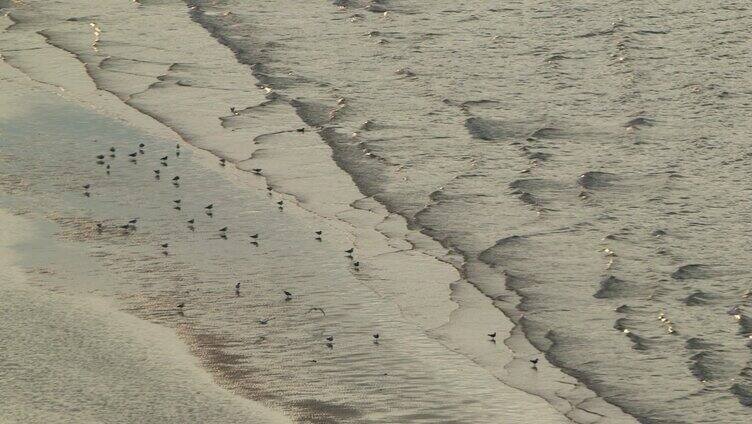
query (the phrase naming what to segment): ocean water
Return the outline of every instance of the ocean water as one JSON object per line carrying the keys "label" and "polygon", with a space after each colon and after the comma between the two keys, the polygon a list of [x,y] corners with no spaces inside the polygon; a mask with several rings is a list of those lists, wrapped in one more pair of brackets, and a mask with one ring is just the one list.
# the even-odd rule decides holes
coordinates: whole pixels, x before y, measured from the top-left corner
{"label": "ocean water", "polygon": [[[69,133],[54,143],[46,136],[33,151],[28,144],[39,124],[4,124],[5,173],[39,187],[25,202],[43,202],[66,237],[97,244],[97,262],[135,284],[126,289],[98,288],[105,296],[116,296],[137,315],[176,329],[221,383],[241,395],[277,406],[304,422],[549,422],[748,423],[752,393],[750,368],[749,263],[749,77],[745,34],[750,20],[745,2],[578,2],[574,4],[522,1],[493,5],[479,1],[167,1],[9,2],[2,40],[4,65],[13,79],[44,87],[91,111],[71,113],[39,106],[21,117],[50,116],[47,136],[66,126]],[[111,179],[103,176],[93,157],[117,144]],[[81,206],[80,181],[96,178],[106,184]],[[126,238],[110,226],[136,216],[145,224]],[[144,158],[131,165],[122,155],[133,150],[137,139],[148,140]],[[162,154],[171,158],[158,185],[150,171]],[[190,205],[175,213],[169,201],[190,192]],[[121,131],[114,121],[149,129],[152,135]],[[362,265],[355,269],[342,252],[353,246]],[[195,232],[174,223],[201,216]],[[92,234],[94,222],[105,220],[107,236]],[[207,219],[200,206],[216,202],[216,216]],[[182,179],[179,187],[170,186],[175,161]],[[173,303],[189,304],[183,315],[175,315]],[[232,230],[225,241],[216,230],[226,224]],[[259,246],[250,245],[247,235],[261,233]],[[156,247],[169,238],[167,257]],[[324,345],[325,335],[335,335],[334,347]],[[376,331],[383,337],[377,346],[369,336]],[[185,146],[177,159],[174,139]],[[542,359],[536,370],[527,361],[534,357]],[[484,334],[499,331],[495,345]],[[327,316],[306,312],[322,306]],[[231,289],[241,279],[240,297]],[[285,302],[281,289],[295,293]],[[311,233],[323,229],[321,243]]]}

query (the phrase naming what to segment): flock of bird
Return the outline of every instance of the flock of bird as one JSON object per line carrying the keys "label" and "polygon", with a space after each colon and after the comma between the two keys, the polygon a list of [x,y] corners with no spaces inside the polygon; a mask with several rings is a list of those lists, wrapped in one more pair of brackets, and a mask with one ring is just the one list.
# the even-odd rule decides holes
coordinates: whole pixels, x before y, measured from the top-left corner
{"label": "flock of bird", "polygon": [[[106,174],[110,176],[111,165],[106,162],[106,158],[116,158],[116,147],[110,147],[108,155],[102,154],[96,156],[98,165],[104,165]],[[121,225],[116,226],[126,235],[136,231],[139,218],[134,218]],[[137,152],[128,153],[129,161],[134,164],[138,162],[138,156],[145,154],[145,143],[139,143]],[[354,259],[354,247],[344,251],[346,258],[350,259],[352,267],[355,271],[359,271],[360,263]],[[206,215],[212,219],[214,212],[214,203],[206,205],[203,209]],[[84,197],[91,197],[92,183],[82,185]],[[256,233],[249,236],[251,245],[258,246],[260,234]],[[170,255],[169,248],[170,244],[166,242],[159,245],[164,256]],[[229,228],[226,226],[219,229],[218,233],[221,238],[226,240]],[[176,199],[172,201],[174,210],[182,210],[182,199]],[[177,313],[182,316],[186,305],[185,301],[176,305]],[[334,336],[330,335],[325,338],[327,348],[333,348]],[[314,239],[322,242],[323,230],[315,230]],[[195,231],[195,218],[186,221],[189,230]],[[167,167],[169,156],[164,156],[159,159],[161,167]],[[172,179],[172,183],[176,188],[180,187],[180,176],[175,175]],[[153,169],[154,177],[157,181],[163,177],[160,169]],[[284,290],[284,300],[289,301],[293,299],[293,295],[290,291]],[[241,282],[236,282],[235,287],[235,296],[240,296]],[[96,230],[101,233],[105,230],[104,223],[96,223]],[[258,319],[258,324],[265,325],[275,318]],[[374,344],[379,344],[380,337],[379,333],[374,333],[372,339]],[[284,211],[284,203],[282,199],[276,202],[279,211]],[[322,308],[314,307],[307,312],[320,311],[325,317],[325,312]],[[261,175],[263,170],[259,167],[252,170],[254,174]],[[219,165],[223,167],[227,165],[225,158],[220,158]],[[180,157],[180,144],[176,144],[176,157]],[[267,185],[267,192],[271,197],[273,188]]]}
{"label": "flock of bird", "polygon": [[[140,143],[136,152],[128,154],[130,162],[137,163],[138,156],[145,154],[145,143]],[[137,218],[133,218],[123,225],[118,226],[127,234],[136,230]],[[360,262],[354,259],[354,247],[344,251],[351,262],[352,266],[355,271],[359,270]],[[105,165],[106,174],[110,175],[110,164],[105,163],[105,155],[96,155],[98,165]],[[204,213],[211,218],[214,213],[214,203],[204,206]],[[219,238],[227,239],[228,226],[218,229]],[[250,244],[258,247],[259,233],[250,235]],[[169,243],[161,243],[162,255],[169,256]],[[82,185],[85,197],[90,197],[91,183]],[[182,210],[182,199],[174,199],[173,204],[173,209]],[[334,336],[326,336],[325,345],[329,348],[333,348]],[[314,238],[318,241],[322,240],[323,231],[317,229],[314,233]],[[175,306],[181,316],[186,305],[184,301]],[[293,294],[285,289],[283,292],[285,301],[292,300]],[[191,218],[187,223],[189,230],[195,231],[195,219]],[[176,187],[180,187],[180,177],[176,175],[172,179],[172,184]],[[168,166],[168,156],[162,156],[159,164],[164,167]],[[153,170],[155,179],[160,181],[162,173],[160,169]],[[265,325],[275,318],[258,319],[258,324]],[[496,343],[496,332],[487,334],[490,342]],[[379,343],[380,335],[376,333],[371,336],[375,345]],[[275,203],[280,211],[284,211],[284,202],[280,200]],[[538,357],[530,360],[533,368],[537,370]],[[114,159],[116,150],[114,146],[109,151],[109,157]],[[240,296],[240,281],[235,286],[235,295]],[[255,167],[252,172],[257,175],[261,175],[263,170]],[[320,311],[323,315],[327,315],[322,308],[312,308],[308,311]],[[222,157],[218,162],[221,167],[226,166],[226,160]],[[104,228],[103,223],[97,223],[97,229],[100,233]],[[176,156],[180,157],[180,144],[176,144]],[[273,188],[267,185],[267,193],[271,196]]]}
{"label": "flock of bird", "polygon": [[[137,163],[137,156],[145,154],[145,143],[140,143],[136,152],[128,154],[130,162]],[[134,218],[119,227],[127,233],[135,231],[138,218]],[[350,259],[354,270],[359,270],[360,263],[354,259],[354,248],[345,250],[346,257]],[[105,165],[106,174],[110,175],[111,165],[105,163],[105,155],[96,155],[98,165]],[[204,206],[204,211],[207,216],[213,217],[214,203]],[[219,236],[223,239],[227,239],[228,226],[218,229]],[[259,233],[250,235],[250,244],[258,246]],[[169,256],[169,243],[161,243],[162,255]],[[82,185],[85,197],[90,197],[91,183]],[[334,336],[326,336],[325,345],[329,348],[333,348]],[[182,210],[182,199],[175,199],[173,209]],[[187,223],[189,230],[195,231],[195,219],[191,218]],[[183,314],[186,303],[182,302],[176,305],[179,314]],[[315,240],[322,241],[323,231],[319,230],[314,232]],[[180,177],[176,175],[172,179],[172,184],[176,187],[180,187]],[[168,156],[162,156],[159,164],[164,167],[168,166]],[[283,291],[286,301],[293,299],[293,294],[287,290]],[[275,318],[258,319],[258,324],[265,325]],[[280,200],[275,203],[280,211],[284,211],[284,202]],[[496,332],[487,334],[491,342],[496,343]],[[161,169],[153,170],[155,179],[161,179]],[[380,335],[376,333],[372,335],[374,345],[379,343]],[[109,152],[110,159],[115,157],[116,147],[110,147]],[[251,171],[257,175],[262,175],[263,168],[255,168]],[[537,369],[538,357],[530,360],[533,368]],[[235,295],[240,296],[240,281],[235,286]],[[225,158],[220,158],[219,165],[223,167],[227,165]],[[180,157],[180,144],[176,144],[176,156]],[[308,311],[319,311],[325,315],[324,309],[318,308],[312,308]],[[102,223],[97,223],[97,229],[100,233],[104,228]],[[267,192],[271,197],[272,187],[266,186]],[[305,130],[298,129],[298,133]]]}

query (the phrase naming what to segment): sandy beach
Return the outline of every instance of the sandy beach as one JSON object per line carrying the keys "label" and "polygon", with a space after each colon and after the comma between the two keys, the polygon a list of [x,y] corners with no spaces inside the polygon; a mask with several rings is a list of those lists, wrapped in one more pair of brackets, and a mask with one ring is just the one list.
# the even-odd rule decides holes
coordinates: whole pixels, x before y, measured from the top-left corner
{"label": "sandy beach", "polygon": [[[459,313],[448,292],[459,275],[447,261],[431,254],[447,255],[437,243],[406,228],[405,222],[362,194],[330,158],[331,153],[315,132],[301,133],[294,130],[304,125],[290,107],[263,116],[265,127],[249,125],[249,130],[202,129],[206,133],[187,137],[94,85],[78,59],[36,34],[29,38],[26,53],[45,48],[45,54],[4,55],[3,80],[12,95],[3,99],[3,165],[6,214],[19,216],[48,230],[31,245],[18,242],[12,246],[32,287],[79,299],[99,299],[117,315],[125,312],[171,330],[210,373],[215,385],[233,391],[242,407],[251,398],[302,422],[433,421],[459,417],[535,416],[536,422],[563,422],[567,420],[543,400],[507,386],[449,343],[453,336],[463,341],[449,315]],[[187,109],[202,105],[220,110],[242,102],[268,103],[263,90],[252,87],[244,99],[208,98],[197,93],[173,101]],[[230,419],[151,414],[147,409],[139,418],[120,416],[121,422],[163,421],[268,422],[265,418]],[[130,401],[125,394],[102,402],[102,414],[120,415]],[[101,408],[72,401],[54,414],[76,422],[76,411]],[[30,412],[39,405],[19,405],[8,410],[8,419],[41,419]],[[90,338],[106,344],[115,337],[91,323]],[[90,365],[89,374],[111,362],[128,369],[122,358],[103,357],[103,363]],[[225,167],[204,142],[223,147]],[[513,359],[502,347],[493,367]],[[196,36],[207,43],[217,43],[197,25]],[[176,9],[182,24],[193,25],[185,9]],[[503,325],[504,316],[493,312],[484,320]],[[217,414],[238,415],[233,406],[219,406]],[[176,400],[164,398],[169,411],[181,410]],[[45,383],[50,389],[65,390],[56,379]],[[177,377],[169,368],[163,372],[168,383]],[[47,238],[63,244],[59,249],[48,248]],[[263,178],[245,169],[263,167]],[[123,344],[149,345],[147,338]],[[135,218],[134,228],[120,228]],[[185,349],[161,340],[173,350]],[[228,134],[239,140],[234,149]],[[486,350],[487,341],[481,338],[478,345]],[[134,336],[144,330],[128,328]],[[284,290],[295,294],[286,301]],[[345,250],[355,249],[350,260]],[[246,73],[247,85],[255,81]]]}
{"label": "sandy beach", "polygon": [[[654,64],[622,44],[663,33],[611,22],[605,9],[586,7],[545,12],[529,4],[490,9],[479,3],[319,2],[163,1],[0,1],[0,264],[8,271],[1,276],[0,422],[235,423],[613,423],[744,422],[750,390],[744,289],[745,238],[734,237],[737,218],[749,215],[744,207],[717,199],[710,187],[739,188],[728,180],[700,178],[694,156],[675,166],[682,135],[674,111],[655,117],[640,109],[635,81],[647,73],[603,53],[617,45],[623,55]],[[605,31],[567,36],[535,21],[551,18],[566,30],[586,16]],[[703,238],[703,224],[726,236],[732,253],[720,258],[718,241]],[[729,134],[727,158],[739,155],[736,138]],[[535,67],[507,57],[534,58]]]}

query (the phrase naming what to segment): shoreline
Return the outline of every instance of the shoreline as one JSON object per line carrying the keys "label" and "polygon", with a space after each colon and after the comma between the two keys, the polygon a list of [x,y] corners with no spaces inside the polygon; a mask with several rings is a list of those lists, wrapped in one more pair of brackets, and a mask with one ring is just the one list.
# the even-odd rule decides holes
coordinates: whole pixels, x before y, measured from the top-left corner
{"label": "shoreline", "polygon": [[[375,199],[379,193],[364,177],[358,178],[362,174],[370,174],[362,169],[364,163],[347,165],[346,161],[337,160],[338,155],[346,156],[366,152],[365,148],[347,143],[345,134],[337,133],[337,128],[323,114],[327,111],[330,117],[337,112],[338,106],[331,106],[329,110],[313,107],[322,105],[307,105],[293,100],[289,102],[303,122],[317,129],[320,136],[332,150],[332,159],[339,169],[351,177],[353,182],[363,194],[383,205],[386,213],[401,216],[408,231],[414,231],[430,239],[438,248],[428,247],[427,253],[433,251],[433,258],[454,268],[458,278],[450,285],[469,284],[477,293],[468,295],[460,294],[463,290],[452,289],[450,296],[458,306],[449,315],[473,313],[473,311],[462,310],[463,296],[470,299],[480,297],[494,310],[503,314],[504,324],[495,320],[490,327],[508,334],[503,343],[510,349],[511,356],[504,367],[507,375],[498,377],[503,383],[532,395],[539,396],[565,416],[576,423],[586,423],[606,417],[614,422],[634,423],[638,420],[618,406],[601,397],[571,371],[554,364],[545,352],[541,352],[528,338],[517,314],[522,314],[516,306],[522,298],[518,292],[508,288],[505,289],[518,299],[514,304],[509,302],[509,295],[505,295],[503,302],[483,291],[480,285],[467,278],[467,266],[476,267],[480,264],[491,267],[479,259],[471,260],[470,255],[440,236],[440,232],[431,230],[420,224],[418,217],[411,217],[387,199]],[[273,77],[264,74],[263,64],[255,61],[248,62],[243,51],[234,46],[222,35],[220,26],[209,24],[212,17],[204,16],[204,21],[197,18],[203,14],[201,2],[187,0],[192,18],[206,29],[218,42],[232,51],[239,62],[249,67],[256,78],[265,87],[275,87]],[[528,361],[522,355],[528,356],[542,355],[552,369],[561,371],[563,375],[553,372],[546,376],[551,380],[530,384],[529,380],[536,377],[523,371]],[[436,334],[437,339],[448,336],[449,331],[442,331],[452,323],[447,322],[439,326],[426,329],[430,333]],[[466,352],[458,348],[458,339],[444,345],[473,360],[472,351]],[[569,391],[568,404],[561,404],[562,393]],[[376,166],[371,168],[365,165],[372,175],[382,171]],[[305,113],[311,109],[322,116]],[[480,310],[478,316],[488,315],[487,311]],[[480,305],[472,302],[473,309]],[[477,322],[479,318],[475,317],[472,321]],[[441,249],[446,249],[445,253],[441,254]],[[384,168],[391,166],[385,163]],[[475,361],[481,365],[483,361]]]}
{"label": "shoreline", "polygon": [[[430,265],[438,267],[435,271],[438,281],[447,286],[446,298],[442,300],[441,295],[437,296],[434,306],[442,313],[433,312],[427,315],[418,310],[424,308],[425,302],[417,307],[410,298],[411,294],[400,289],[395,291],[395,287],[380,287],[371,285],[371,289],[382,292],[382,296],[393,298],[402,298],[406,309],[402,311],[403,315],[418,323],[429,333],[436,332],[443,333],[443,337],[448,337],[444,330],[453,326],[450,316],[469,312],[459,307],[448,308],[446,302],[450,301],[450,294],[452,303],[463,303],[455,299],[456,290],[449,291],[449,285],[462,284],[462,269],[466,263],[458,267],[457,257],[451,254],[447,259],[442,258],[443,253],[436,239],[421,240],[422,234],[415,240],[416,234],[411,234],[407,220],[394,222],[394,216],[384,207],[361,195],[357,196],[351,191],[344,195],[337,193],[337,200],[342,200],[341,205],[346,205],[353,209],[341,209],[342,206],[333,206],[323,201],[316,203],[310,198],[306,199],[306,192],[298,187],[284,188],[286,184],[283,179],[276,183],[274,175],[275,159],[279,162],[280,157],[274,155],[272,150],[266,150],[268,157],[252,161],[252,163],[262,163],[265,169],[273,169],[268,175],[271,187],[279,187],[278,193],[287,194],[289,198],[304,199],[299,206],[308,213],[316,215],[323,220],[333,222],[334,229],[343,224],[352,228],[338,229],[360,243],[355,244],[366,253],[366,259],[384,258],[394,254],[403,255],[412,251],[417,252],[404,259],[415,261],[417,256],[424,256],[428,262],[435,261],[442,263]],[[263,187],[254,177],[239,167],[235,178],[243,184],[250,184],[260,191]],[[549,394],[532,393],[545,398],[560,412],[567,414],[571,412],[568,407],[551,401],[553,395]],[[274,143],[277,149],[283,141],[275,137],[275,133],[263,133],[263,143]],[[158,122],[177,134],[181,134],[169,125],[161,122],[157,118],[129,104],[129,106]],[[446,265],[450,265],[457,272],[457,276],[446,277]],[[425,277],[421,275],[411,275],[415,279],[414,288],[418,288]],[[205,151],[207,155],[225,157],[214,153],[210,148],[193,146],[197,149]],[[435,318],[445,313],[448,321],[436,326]],[[511,379],[507,376],[498,377],[505,385],[514,380],[519,384],[520,380]],[[473,355],[456,349],[457,342],[453,341],[456,350],[473,361]],[[331,195],[318,192],[319,198],[331,200]],[[395,280],[405,275],[387,275],[389,279]],[[289,161],[275,164],[277,166],[290,167]],[[320,149],[315,146],[316,140],[311,139],[311,150]],[[495,309],[486,298],[482,302]],[[510,357],[505,363],[508,367],[513,362]],[[515,330],[511,327],[503,327],[511,333]],[[546,371],[546,378],[556,378]],[[386,226],[384,232],[378,230],[380,226]],[[448,349],[452,350],[451,344],[444,344]],[[477,300],[471,303],[474,307],[478,305]],[[255,150],[251,158],[257,159]],[[572,402],[572,406],[576,411],[577,405]],[[454,248],[443,246],[452,252]],[[468,293],[468,299],[476,296]],[[375,235],[371,231],[382,234],[381,236]],[[497,317],[491,319],[498,324]],[[245,159],[237,161],[241,165]],[[403,238],[393,237],[402,234]],[[523,373],[522,378],[530,377]],[[472,322],[478,317],[471,317]],[[292,166],[305,165],[297,163]],[[381,271],[389,267],[383,266]],[[525,364],[524,360],[516,360]],[[584,408],[582,412],[590,412]],[[424,296],[418,292],[417,296]],[[542,385],[550,382],[541,382]],[[371,270],[366,269],[366,274]],[[190,140],[190,136],[184,136]]]}

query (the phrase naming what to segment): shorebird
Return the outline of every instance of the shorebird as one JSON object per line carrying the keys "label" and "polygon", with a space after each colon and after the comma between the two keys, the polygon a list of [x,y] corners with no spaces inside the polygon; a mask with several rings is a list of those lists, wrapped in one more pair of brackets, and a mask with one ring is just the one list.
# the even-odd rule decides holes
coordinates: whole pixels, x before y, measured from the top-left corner
{"label": "shorebird", "polygon": [[110,147],[109,151],[114,153],[116,150],[116,148],[114,147]]}
{"label": "shorebird", "polygon": [[232,114],[238,116],[236,115],[240,115],[239,114],[236,109],[235,107],[230,107],[230,110]]}
{"label": "shorebird", "polygon": [[496,332],[492,333],[488,334],[486,334],[490,337],[491,341],[495,342]]}
{"label": "shorebird", "polygon": [[103,229],[103,224],[101,223],[97,223],[96,225],[98,233],[99,231],[100,233]]}
{"label": "shorebird", "polygon": [[255,168],[251,170],[254,172],[253,173],[257,175],[260,175],[262,171],[262,169],[260,168]]}
{"label": "shorebird", "polygon": [[534,359],[529,360],[533,365],[533,367],[536,367],[539,360],[538,358],[534,358]]}
{"label": "shorebird", "polygon": [[228,229],[228,227],[224,227],[220,229],[219,228],[219,232],[226,232]]}
{"label": "shorebird", "polygon": [[107,164],[106,167],[106,172],[109,176],[110,172],[110,168],[111,168],[109,164]]}
{"label": "shorebird", "polygon": [[250,237],[253,239],[258,239],[258,232],[257,234],[254,234]]}
{"label": "shorebird", "polygon": [[96,158],[101,160],[105,158],[105,155],[100,155],[102,154],[98,155],[97,154]]}
{"label": "shorebird", "polygon": [[131,219],[128,223],[130,225],[135,225],[137,223],[138,219],[139,218],[135,218]]}
{"label": "shorebird", "polygon": [[357,270],[359,269],[359,265],[360,265],[359,261],[355,261],[354,263],[353,261],[353,267]]}
{"label": "shorebird", "polygon": [[235,286],[236,291],[239,291],[241,283],[239,282],[237,282]]}
{"label": "shorebird", "polygon": [[326,337],[326,340],[330,342],[331,342],[335,339],[334,338],[333,336],[330,336]]}
{"label": "shorebird", "polygon": [[303,127],[296,129],[297,132],[301,132],[301,133],[305,132],[305,128]]}
{"label": "shorebird", "polygon": [[374,344],[378,344],[379,342],[379,337],[380,337],[379,333],[377,333],[372,335]]}
{"label": "shorebird", "polygon": [[134,158],[136,157],[138,153],[137,152],[133,152],[135,153],[128,154],[129,157]]}
{"label": "shorebird", "polygon": [[172,180],[172,181],[177,182],[181,179],[180,178],[179,176],[175,176]]}
{"label": "shorebird", "polygon": [[186,222],[191,225],[195,223],[195,219],[191,219]]}
{"label": "shorebird", "polygon": [[281,200],[277,202],[276,203],[280,206],[282,206],[284,202]]}
{"label": "shorebird", "polygon": [[271,186],[268,186],[266,187],[267,191],[271,192],[273,189]]}
{"label": "shorebird", "polygon": [[350,248],[350,249],[345,250],[345,253],[352,254],[354,252],[354,248]]}
{"label": "shorebird", "polygon": [[226,164],[226,160],[225,158],[221,158],[220,157],[219,162],[221,166],[225,166]]}
{"label": "shorebird", "polygon": [[272,316],[272,318],[260,319],[258,320],[259,324],[264,325],[268,324],[268,322],[275,318],[273,318]]}
{"label": "shorebird", "polygon": [[140,143],[138,147],[141,149],[142,149],[146,146],[145,145],[144,143]]}
{"label": "shorebird", "polygon": [[328,342],[324,344],[330,349],[333,349],[333,344],[332,342]]}
{"label": "shorebird", "polygon": [[208,204],[210,205],[205,206],[205,209],[209,210],[213,209],[213,204]]}
{"label": "shorebird", "polygon": [[161,247],[166,249],[167,248],[169,247],[169,243],[164,243],[160,245]]}
{"label": "shorebird", "polygon": [[162,156],[164,157],[160,158],[160,161],[164,162],[168,160],[168,156]]}
{"label": "shorebird", "polygon": [[286,297],[285,301],[286,300],[291,300],[292,298],[292,293],[291,293],[288,291],[284,291],[284,293]]}
{"label": "shorebird", "polygon": [[181,147],[179,143],[177,144],[176,145],[176,149],[180,149]]}

